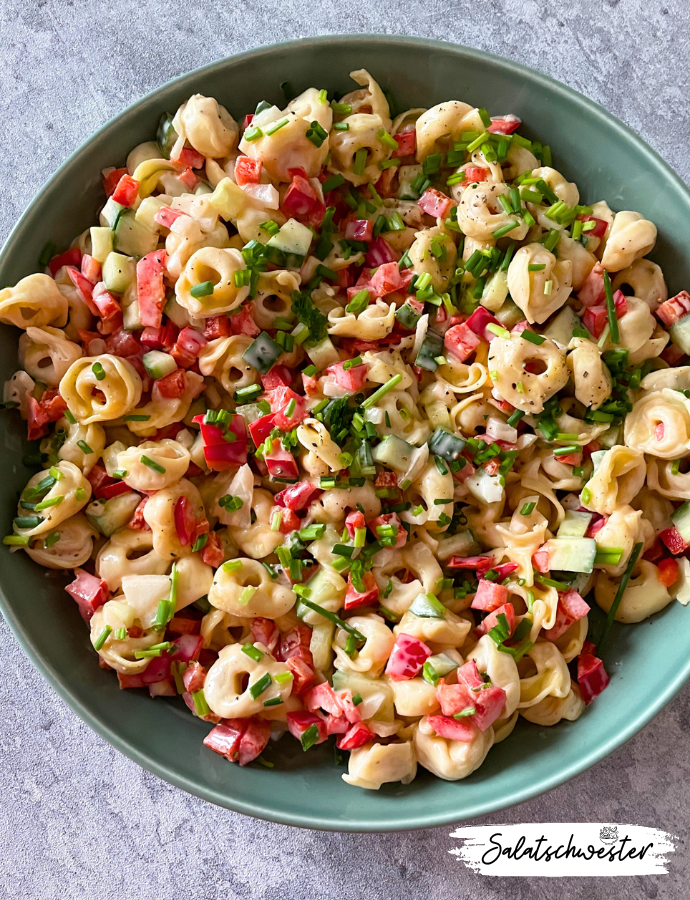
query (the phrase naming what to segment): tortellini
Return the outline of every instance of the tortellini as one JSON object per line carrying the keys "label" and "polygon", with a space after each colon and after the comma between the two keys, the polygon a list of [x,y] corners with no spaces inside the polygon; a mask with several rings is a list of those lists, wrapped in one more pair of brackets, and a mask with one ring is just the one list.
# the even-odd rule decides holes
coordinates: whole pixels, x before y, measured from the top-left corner
{"label": "tortellini", "polygon": [[230,562],[231,572],[226,564],[217,569],[209,594],[209,602],[215,607],[238,617],[251,618],[258,616],[277,618],[287,613],[295,603],[295,593],[287,587],[272,581],[265,568],[260,562],[245,557]]}
{"label": "tortellini", "polygon": [[[178,303],[194,317],[203,318],[228,312],[240,306],[249,294],[249,286],[237,287],[235,274],[247,269],[239,250],[210,247],[203,247],[194,252],[188,260],[176,284],[176,295]],[[193,292],[195,288],[210,281],[213,289],[209,292],[196,297]]]}
{"label": "tortellini", "polygon": [[197,521],[205,517],[205,509],[198,490],[193,483],[183,478],[169,487],[158,491],[148,499],[144,507],[143,516],[153,534],[153,547],[157,555],[164,559],[174,560],[192,552],[191,538],[186,544],[182,542],[176,519],[176,508],[180,502],[190,507],[192,517]]}
{"label": "tortellini", "polygon": [[[213,712],[223,718],[235,718],[253,715],[264,711],[264,701],[280,698],[285,703],[291,691],[291,681],[290,677],[280,682],[276,680],[276,676],[285,675],[289,676],[290,671],[284,663],[276,661],[266,652],[259,661],[244,653],[240,644],[231,644],[221,649],[218,658],[210,668],[204,684],[204,693],[206,701]],[[259,696],[253,697],[252,687],[268,674],[270,683]]]}
{"label": "tortellini", "polygon": [[658,390],[647,392],[635,403],[632,412],[625,418],[624,439],[627,446],[662,459],[674,459],[690,452],[690,400],[677,390],[662,388]]}
{"label": "tortellini", "polygon": [[164,439],[160,441],[145,441],[137,446],[133,446],[119,452],[117,456],[117,468],[125,473],[122,477],[126,484],[136,491],[159,491],[180,480],[186,474],[190,461],[190,451],[175,440]]}
{"label": "tortellini", "polygon": [[642,214],[632,211],[617,212],[614,218],[601,261],[603,266],[606,270],[616,272],[628,268],[636,260],[647,255],[653,249],[656,242],[657,230],[653,223],[643,218]]}
{"label": "tortellini", "polygon": [[490,239],[496,231],[511,225],[515,226],[509,233],[514,240],[524,240],[529,227],[514,215],[507,213],[499,201],[499,197],[508,195],[510,188],[504,184],[482,183],[470,184],[462,193],[458,207],[457,220],[463,232],[470,237],[481,240]]}
{"label": "tortellini", "polygon": [[542,323],[565,303],[572,290],[572,263],[570,259],[559,260],[541,244],[529,244],[518,249],[510,263],[508,271],[508,286],[512,298],[524,313],[529,323]]}
{"label": "tortellini", "polygon": [[467,777],[481,765],[494,742],[494,730],[490,727],[485,732],[475,728],[474,737],[468,741],[453,740],[436,735],[426,716],[420,722],[414,733],[414,744],[419,764],[443,780],[454,781]]}
{"label": "tortellini", "polygon": [[[568,369],[566,365],[565,353],[552,341],[546,340],[538,346],[530,343],[517,334],[506,338],[495,338],[490,345],[488,363],[494,383],[502,398],[524,412],[541,413],[546,401],[566,385],[568,378]],[[526,362],[534,362],[539,371],[528,371],[525,367]]]}
{"label": "tortellini", "polygon": [[42,329],[29,326],[19,340],[19,351],[20,361],[25,370],[34,378],[45,383],[51,387],[57,387],[72,363],[82,356],[82,351],[80,346],[66,339],[63,331],[46,325]]}
{"label": "tortellini", "polygon": [[204,156],[215,158],[228,156],[237,145],[239,134],[239,127],[227,110],[214,99],[197,93],[183,104],[177,112],[173,125],[180,135],[184,136],[196,150]]}
{"label": "tortellini", "polygon": [[59,289],[54,279],[44,274],[32,274],[20,280],[16,286],[0,289],[0,322],[24,329],[31,327],[38,328],[51,325],[59,328],[66,324],[68,313],[68,301]]}
{"label": "tortellini", "polygon": [[59,390],[72,414],[81,425],[88,425],[98,422],[112,421],[125,415],[137,405],[142,395],[142,381],[134,366],[125,359],[107,354],[96,357],[87,357],[79,359],[71,365],[61,380],[59,386]]}
{"label": "tortellini", "polygon": [[[623,593],[615,615],[616,621],[624,623],[637,623],[660,611],[672,601],[672,595],[659,577],[659,571],[656,565],[646,560],[639,560]],[[611,607],[618,591],[618,583],[613,581],[606,573],[602,572],[596,578],[594,594],[598,605],[607,613]]]}
{"label": "tortellini", "polygon": [[[47,470],[40,471],[30,479],[22,493],[17,514],[21,521],[25,519],[34,520],[30,525],[18,524],[15,519],[15,527],[18,533],[29,538],[53,532],[59,524],[75,515],[89,502],[92,490],[90,482],[86,479],[79,468],[69,461],[61,461],[54,468],[56,475]],[[27,511],[22,505],[27,499],[31,502],[38,485],[52,478],[53,483],[46,492],[40,491],[40,499],[35,501],[36,507],[27,517]]]}
{"label": "tortellini", "polygon": [[572,349],[567,358],[567,363],[573,378],[576,398],[585,406],[596,410],[607,400],[611,393],[612,387],[612,380],[608,369],[602,359],[598,347],[590,341],[582,338],[574,338],[572,342]]}
{"label": "tortellini", "polygon": [[612,514],[616,508],[629,504],[639,492],[645,482],[646,470],[643,453],[639,450],[617,445],[605,453],[594,473],[583,489],[582,496],[583,505],[595,512],[606,515]]}
{"label": "tortellini", "polygon": [[411,741],[384,744],[371,744],[360,747],[351,752],[348,763],[348,773],[342,775],[343,781],[351,785],[371,790],[378,790],[383,784],[393,782],[409,783],[415,778],[417,769],[417,754]]}

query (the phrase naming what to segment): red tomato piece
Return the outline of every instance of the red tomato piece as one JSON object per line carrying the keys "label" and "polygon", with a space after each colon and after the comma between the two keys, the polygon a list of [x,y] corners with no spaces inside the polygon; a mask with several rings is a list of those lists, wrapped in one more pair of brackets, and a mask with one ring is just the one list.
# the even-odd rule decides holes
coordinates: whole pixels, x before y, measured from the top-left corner
{"label": "red tomato piece", "polygon": [[435,218],[446,218],[453,203],[451,198],[434,188],[428,188],[418,201],[418,206],[427,214]]}
{"label": "red tomato piece", "polygon": [[282,387],[289,387],[292,380],[292,374],[289,368],[283,365],[274,365],[266,375],[261,376],[261,381],[264,388],[267,392]]}
{"label": "red tomato piece", "polygon": [[587,705],[608,686],[610,680],[601,659],[597,658],[587,647],[587,641],[578,659],[577,668],[577,680],[584,701]]}
{"label": "red tomato piece", "polygon": [[162,378],[156,381],[156,386],[161,396],[165,398],[174,399],[180,399],[186,388],[186,371],[178,368]]}
{"label": "red tomato piece", "polygon": [[595,227],[586,233],[588,235],[597,238],[603,237],[609,225],[609,224],[606,220],[600,219],[591,215],[580,215],[576,217],[584,222],[595,222]]}
{"label": "red tomato piece", "polygon": [[302,174],[298,174],[298,170],[291,170],[292,180],[284,197],[282,207],[286,212],[288,216],[301,217],[307,216],[319,202],[319,198],[314,188],[307,177]]}
{"label": "red tomato piece", "polygon": [[678,322],[690,313],[690,294],[684,290],[661,304],[657,310],[657,315],[665,326],[669,328]]}
{"label": "red tomato piece", "polygon": [[438,736],[456,741],[467,742],[471,742],[476,736],[477,732],[475,726],[466,719],[460,719],[458,720],[444,716],[435,715],[427,717],[427,721]]}
{"label": "red tomato piece", "polygon": [[312,726],[316,726],[318,733],[318,738],[316,744],[324,742],[328,737],[325,719],[315,713],[305,711],[287,712],[287,720],[288,730],[296,739],[301,740],[302,735]]}
{"label": "red tomato piece", "polygon": [[106,582],[98,577],[87,572],[83,569],[77,567],[74,571],[76,578],[65,589],[78,605],[81,614],[85,621],[89,622],[95,611],[109,599],[110,592]]}
{"label": "red tomato piece", "polygon": [[209,536],[205,545],[201,552],[202,562],[215,568],[219,567],[224,560],[224,553],[220,538],[217,533],[214,531],[209,533]]}
{"label": "red tomato piece", "polygon": [[392,248],[383,237],[380,236],[371,243],[365,258],[367,265],[373,268],[392,262],[398,262],[398,257]]}
{"label": "red tomato piece", "polygon": [[225,757],[228,761],[237,762],[239,758],[240,741],[247,726],[248,719],[225,719],[222,724],[216,725],[203,740],[204,745],[220,755]]}
{"label": "red tomato piece", "polygon": [[263,165],[261,159],[254,159],[247,156],[239,156],[236,161],[235,166],[235,176],[237,184],[240,186],[247,184],[256,184],[260,183],[262,168]]}
{"label": "red tomato piece", "polygon": [[63,253],[56,256],[50,261],[48,266],[51,276],[55,277],[58,272],[63,266],[74,267],[81,267],[82,251],[78,248],[74,247],[69,249]]}
{"label": "red tomato piece", "polygon": [[306,693],[303,699],[304,705],[310,712],[314,712],[320,709],[324,712],[337,716],[344,715],[344,708],[339,699],[328,682],[324,682],[316,686]]}
{"label": "red tomato piece", "polygon": [[480,337],[470,328],[466,322],[453,326],[446,331],[444,338],[444,348],[454,357],[463,362],[473,353],[481,343]]}
{"label": "red tomato piece", "polygon": [[189,693],[195,693],[202,689],[204,685],[207,673],[206,669],[198,662],[192,662],[184,672],[182,676],[183,682],[186,689]]}
{"label": "red tomato piece", "polygon": [[274,622],[270,619],[263,617],[256,617],[250,621],[250,631],[253,643],[262,643],[271,653],[274,650],[280,637],[280,633]]}
{"label": "red tomato piece", "polygon": [[391,261],[380,266],[371,278],[368,288],[372,291],[376,297],[381,297],[397,291],[406,291],[414,274],[411,270],[400,271],[397,262]]}
{"label": "red tomato piece", "polygon": [[660,539],[674,556],[682,554],[690,545],[684,539],[675,527],[676,526],[672,526],[659,534]]}
{"label": "red tomato piece", "polygon": [[[469,708],[475,708],[475,713],[471,716],[472,724],[482,731],[486,731],[501,715],[505,707],[506,693],[501,687],[494,685],[488,686],[484,684],[473,688],[464,683],[448,685],[442,682],[437,689],[437,695],[444,716],[450,717]],[[454,721],[467,721],[463,718]]]}
{"label": "red tomato piece", "polygon": [[393,546],[398,549],[402,548],[407,542],[408,535],[406,530],[404,529],[397,513],[390,513],[386,514],[382,514],[366,523],[376,539],[380,539],[377,528],[391,525],[397,529],[396,543]]}
{"label": "red tomato piece", "polygon": [[139,188],[139,182],[137,181],[128,174],[123,174],[118,183],[112,195],[112,199],[116,202],[125,207],[130,207],[134,203],[138,196]]}
{"label": "red tomato piece", "polygon": [[174,519],[177,535],[180,542],[184,547],[191,543],[195,528],[196,521],[191,503],[186,496],[181,496],[176,501],[174,507]]}
{"label": "red tomato piece", "polygon": [[678,579],[679,567],[676,560],[671,558],[661,559],[658,565],[658,576],[660,581],[667,587],[671,587]]}
{"label": "red tomato piece", "polygon": [[466,178],[465,184],[482,182],[486,180],[488,172],[486,168],[468,165],[469,166],[464,167]]}
{"label": "red tomato piece", "polygon": [[59,420],[67,409],[67,405],[57,390],[49,389],[44,392],[39,402],[34,397],[28,396],[27,419],[27,435],[29,440],[37,440],[48,433],[48,424]]}
{"label": "red tomato piece", "polygon": [[171,321],[167,321],[165,325],[161,325],[157,327],[149,326],[144,328],[140,336],[140,343],[148,350],[166,351],[171,349],[175,343],[178,333],[178,329]]}
{"label": "red tomato piece", "polygon": [[277,506],[288,508],[295,511],[307,508],[313,499],[321,493],[321,489],[310,482],[305,481],[292,485],[274,496],[274,500]]}
{"label": "red tomato piece", "polygon": [[88,254],[84,254],[82,257],[80,269],[83,276],[93,284],[95,284],[100,281],[102,272],[101,264],[98,261]]}
{"label": "red tomato piece", "polygon": [[229,336],[233,333],[231,328],[230,321],[227,315],[207,317],[204,321],[204,334],[208,341],[221,337]]}
{"label": "red tomato piece", "polygon": [[137,286],[137,293],[139,305],[140,318],[142,325],[158,327],[161,323],[163,308],[166,302],[165,290],[163,276],[167,258],[166,250],[158,250],[144,256],[137,264],[136,270]]}
{"label": "red tomato piece", "polygon": [[356,510],[348,513],[345,520],[345,526],[348,532],[350,539],[354,539],[356,530],[365,528],[366,524],[364,514],[361,512]]}
{"label": "red tomato piece", "polygon": [[350,726],[349,730],[341,737],[336,740],[337,747],[342,750],[351,751],[360,747],[371,741],[375,738],[375,734],[362,722],[359,722]]}
{"label": "red tomato piece", "polygon": [[326,371],[330,374],[334,374],[336,384],[345,389],[354,392],[361,390],[367,381],[368,368],[366,364],[357,365],[345,370],[343,361],[329,366]]}
{"label": "red tomato piece", "polygon": [[470,608],[484,610],[491,612],[502,606],[507,602],[508,594],[508,590],[506,586],[482,579],[478,582],[478,587]]}
{"label": "red tomato piece", "polygon": [[256,716],[248,719],[248,724],[240,739],[239,748],[239,757],[238,759],[240,766],[244,766],[259,757],[267,745],[270,738],[271,730],[271,723]]}
{"label": "red tomato piece", "polygon": [[168,229],[170,229],[175,221],[186,214],[182,211],[165,206],[159,209],[154,216],[154,221],[159,224]]}
{"label": "red tomato piece", "polygon": [[397,158],[409,156],[416,153],[416,130],[412,130],[393,135],[394,138],[398,144],[398,148],[391,154],[391,158]]}
{"label": "red tomato piece", "polygon": [[605,296],[604,281],[603,276],[604,270],[602,264],[597,262],[592,269],[587,277],[578,294],[578,298],[585,307],[591,307],[599,305],[603,300]]}
{"label": "red tomato piece", "polygon": [[422,669],[424,663],[432,654],[431,649],[423,642],[417,638],[400,632],[397,637],[385,669],[386,674],[394,681],[407,680],[416,676]]}
{"label": "red tomato piece", "polygon": [[193,148],[184,147],[176,158],[172,161],[180,163],[186,167],[190,167],[193,169],[198,169],[203,167],[205,163],[205,157]]}
{"label": "red tomato piece", "polygon": [[509,135],[515,132],[522,124],[522,120],[513,114],[509,114],[504,116],[491,118],[491,124],[487,130],[491,133],[496,133],[505,135]]}
{"label": "red tomato piece", "polygon": [[488,571],[493,565],[495,561],[493,556],[483,556],[461,557],[453,554],[445,565],[452,569],[474,569],[481,573]]}
{"label": "red tomato piece", "polygon": [[300,528],[302,522],[295,512],[287,508],[282,508],[280,511],[281,517],[279,529],[281,533],[286,534]]}
{"label": "red tomato piece", "polygon": [[547,574],[550,570],[550,560],[548,550],[537,550],[532,557],[532,564],[535,569],[542,574]]}
{"label": "red tomato piece", "polygon": [[365,219],[351,219],[346,223],[345,230],[345,238],[348,240],[354,240],[368,242],[373,239],[373,222]]}
{"label": "red tomato piece", "polygon": [[348,610],[373,604],[378,602],[379,592],[378,585],[372,572],[365,572],[362,577],[365,590],[360,592],[353,586],[351,575],[348,576],[348,581],[344,604],[345,610]]}
{"label": "red tomato piece", "polygon": [[498,616],[502,614],[505,615],[508,625],[511,637],[515,628],[515,611],[512,603],[506,603],[496,609],[483,619],[481,623],[477,626],[475,630],[478,635],[483,635],[487,633],[498,624]]}
{"label": "red tomato piece", "polygon": [[484,340],[490,343],[498,335],[486,329],[489,324],[502,327],[499,321],[487,310],[483,307],[479,306],[468,319],[466,323],[467,327],[477,335],[478,335]]}

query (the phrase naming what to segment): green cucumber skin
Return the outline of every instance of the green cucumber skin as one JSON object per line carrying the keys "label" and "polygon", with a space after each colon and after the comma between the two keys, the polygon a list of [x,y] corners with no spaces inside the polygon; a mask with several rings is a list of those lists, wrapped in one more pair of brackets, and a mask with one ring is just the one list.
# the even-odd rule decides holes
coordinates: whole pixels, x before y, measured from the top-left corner
{"label": "green cucumber skin", "polygon": [[131,492],[114,497],[106,501],[96,501],[87,508],[87,517],[98,530],[106,537],[110,537],[114,532],[127,525],[141,499],[138,494]]}
{"label": "green cucumber skin", "polygon": [[135,218],[135,213],[131,210],[127,209],[122,212],[113,228],[114,235],[113,242],[114,250],[129,256],[140,258],[157,249],[159,235],[149,229]]}
{"label": "green cucumber skin", "polygon": [[672,514],[671,519],[674,526],[686,543],[690,543],[690,501],[686,501]]}
{"label": "green cucumber skin", "polygon": [[685,353],[690,355],[690,315],[683,318],[678,322],[671,326],[670,333],[671,339],[675,345]]}
{"label": "green cucumber skin", "polygon": [[145,370],[153,379],[157,381],[170,374],[177,369],[177,364],[173,357],[166,353],[159,351],[152,350],[144,354],[142,360]]}
{"label": "green cucumber skin", "polygon": [[243,359],[263,375],[267,374],[283,353],[283,348],[272,339],[266,332],[262,332],[247,349],[242,356]]}
{"label": "green cucumber skin", "polygon": [[465,440],[455,435],[443,427],[439,426],[432,435],[429,441],[429,445],[430,453],[437,455],[450,462],[458,460],[462,455],[466,442]]}
{"label": "green cucumber skin", "polygon": [[421,345],[415,361],[415,365],[433,372],[439,367],[435,357],[443,355],[444,346],[444,342],[442,337],[433,332],[428,331]]}
{"label": "green cucumber skin", "polygon": [[107,290],[120,294],[124,293],[133,281],[135,277],[135,262],[131,257],[115,252],[111,252],[106,259],[103,265],[102,276]]}

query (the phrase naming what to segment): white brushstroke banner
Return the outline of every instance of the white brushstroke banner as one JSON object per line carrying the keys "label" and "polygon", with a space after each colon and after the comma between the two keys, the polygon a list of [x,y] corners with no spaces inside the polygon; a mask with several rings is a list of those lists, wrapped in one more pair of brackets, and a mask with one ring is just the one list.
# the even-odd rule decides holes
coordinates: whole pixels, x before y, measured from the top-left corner
{"label": "white brushstroke banner", "polygon": [[463,841],[463,845],[449,851],[468,867],[483,875],[521,877],[627,876],[668,874],[666,856],[675,850],[674,836],[658,829],[635,825],[596,823],[558,823],[540,824],[527,823],[510,825],[488,825],[460,827],[449,836]]}

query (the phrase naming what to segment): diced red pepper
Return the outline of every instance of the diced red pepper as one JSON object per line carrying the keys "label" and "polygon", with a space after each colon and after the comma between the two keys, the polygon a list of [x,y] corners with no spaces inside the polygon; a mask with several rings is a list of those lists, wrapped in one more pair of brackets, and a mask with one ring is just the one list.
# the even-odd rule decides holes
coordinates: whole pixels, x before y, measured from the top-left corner
{"label": "diced red pepper", "polygon": [[479,335],[484,341],[490,342],[498,336],[491,331],[487,330],[487,326],[490,324],[502,327],[500,322],[487,310],[483,307],[479,306],[468,319],[466,323],[467,327],[477,335]]}
{"label": "diced red pepper", "polygon": [[174,642],[175,647],[174,660],[189,663],[199,658],[203,647],[203,639],[201,635],[185,633],[176,638]]}
{"label": "diced red pepper", "polygon": [[208,339],[193,328],[187,326],[181,330],[170,352],[170,354],[180,367],[187,369],[192,367],[197,359],[202,348],[208,343]]}
{"label": "diced red pepper", "polygon": [[580,215],[576,217],[583,222],[594,222],[596,227],[585,233],[589,236],[600,238],[604,236],[609,225],[609,224],[606,220],[600,219],[591,215]]}
{"label": "diced red pepper", "polygon": [[444,338],[444,348],[454,357],[464,362],[477,348],[481,342],[480,337],[470,328],[466,322],[453,326],[446,331]]}
{"label": "diced red pepper", "polygon": [[256,617],[251,620],[250,625],[251,638],[254,643],[262,643],[271,652],[274,650],[280,637],[280,633],[274,622],[270,619],[263,617]]}
{"label": "diced red pepper", "polygon": [[365,257],[367,265],[373,268],[392,262],[398,262],[398,257],[393,249],[383,237],[380,236],[373,240]]}
{"label": "diced red pepper", "polygon": [[351,540],[355,538],[356,530],[359,529],[363,529],[366,527],[366,523],[364,515],[361,511],[355,510],[348,513],[345,520],[345,526]]}
{"label": "diced red pepper", "polygon": [[320,716],[315,713],[305,711],[287,712],[287,720],[288,730],[296,739],[301,740],[303,734],[312,726],[316,726],[318,733],[318,738],[315,743],[318,744],[324,742],[328,736],[325,720]]}
{"label": "diced red pepper", "polygon": [[292,180],[283,199],[282,208],[288,216],[293,216],[297,218],[308,216],[319,202],[319,197],[306,175],[297,173],[297,170],[291,170]]}
{"label": "diced red pepper", "polygon": [[263,165],[261,159],[255,159],[245,156],[239,156],[236,161],[235,166],[235,176],[237,184],[240,186],[247,184],[256,184],[260,183],[262,168]]}
{"label": "diced red pepper", "polygon": [[340,700],[328,682],[324,682],[312,688],[304,697],[303,701],[306,708],[311,712],[315,712],[318,710],[337,716],[344,715],[344,708]]}
{"label": "diced red pepper", "polygon": [[295,512],[287,508],[280,509],[281,516],[279,529],[281,533],[286,534],[298,529],[301,527],[302,522]]}
{"label": "diced red pepper", "polygon": [[80,269],[83,276],[94,285],[101,280],[102,271],[101,264],[93,257],[85,253],[82,257]]}
{"label": "diced red pepper", "polygon": [[[274,415],[273,426],[282,431],[290,431],[304,419],[308,417],[308,413],[304,404],[304,398],[288,387],[282,386],[266,392],[266,397]],[[287,408],[294,400],[293,410],[288,417]]]}
{"label": "diced red pepper", "polygon": [[27,432],[28,440],[37,440],[47,434],[49,424],[59,420],[67,409],[67,404],[57,390],[49,389],[44,392],[39,402],[32,396],[28,396],[27,417]]}
{"label": "diced red pepper", "polygon": [[588,614],[590,610],[589,606],[577,591],[571,589],[559,595],[556,619],[553,628],[544,631],[544,636],[552,642],[558,640],[574,623]]}
{"label": "diced red pepper", "polygon": [[438,715],[427,716],[427,721],[438,736],[452,740],[469,743],[476,737],[477,733],[476,727],[465,718],[456,720],[456,719]]}
{"label": "diced red pepper", "polygon": [[256,447],[259,447],[266,439],[269,435],[272,429],[275,427],[274,423],[275,413],[270,413],[257,419],[249,425],[249,431]]}
{"label": "diced red pepper", "polygon": [[74,247],[56,256],[50,261],[48,266],[51,276],[55,277],[62,266],[72,267],[80,267],[83,253],[79,248]]}
{"label": "diced red pepper", "polygon": [[266,747],[270,738],[271,730],[271,723],[257,716],[249,718],[244,732],[241,737],[239,745],[239,762],[240,766],[244,766],[251,762],[259,757]]}
{"label": "diced red pepper", "polygon": [[488,171],[486,168],[477,166],[468,166],[464,168],[464,170],[466,177],[465,184],[476,183],[485,181],[487,179]]}
{"label": "diced red pepper", "polygon": [[148,350],[166,351],[171,349],[175,343],[178,334],[178,330],[174,323],[168,321],[163,325],[156,327],[149,326],[143,329],[140,338],[141,344]]}
{"label": "diced red pepper", "polygon": [[106,582],[98,577],[87,572],[83,569],[78,568],[74,570],[76,578],[65,589],[77,603],[81,614],[85,621],[89,622],[95,611],[109,599],[110,593]]}
{"label": "diced red pepper", "polygon": [[182,616],[174,616],[167,626],[167,631],[172,635],[182,635],[187,634],[194,635],[198,635],[200,631],[201,623],[200,619],[193,619]]}
{"label": "diced red pepper", "polygon": [[381,264],[371,278],[368,288],[374,293],[375,297],[381,297],[397,291],[405,292],[408,288],[414,273],[409,269],[402,272],[399,269],[398,263],[393,261]]}
{"label": "diced red pepper", "polygon": [[282,387],[289,387],[292,381],[292,374],[289,368],[283,365],[274,365],[266,375],[261,376],[261,381],[265,391],[272,391]]}
{"label": "diced red pepper", "polygon": [[[506,691],[497,685],[487,686],[483,684],[474,688],[461,681],[457,684],[446,685],[443,681],[437,689],[437,695],[444,716],[451,717],[457,713],[469,708],[474,708],[475,712],[471,717],[472,723],[482,731],[486,731],[501,715],[505,707],[506,697]],[[461,719],[453,721],[464,721]]]}
{"label": "diced red pepper", "polygon": [[392,546],[399,549],[406,545],[408,535],[401,522],[397,513],[389,513],[387,514],[382,514],[367,523],[369,528],[376,539],[381,538],[377,531],[378,527],[392,526],[397,529],[396,543]]}
{"label": "diced red pepper", "polygon": [[373,604],[378,601],[379,591],[378,585],[372,572],[364,572],[362,578],[366,590],[359,592],[352,582],[352,578],[349,574],[346,593],[344,603],[344,607],[346,611],[356,608]]}
{"label": "diced red pepper", "polygon": [[577,663],[577,680],[583,700],[587,705],[608,686],[610,679],[604,667],[603,661],[593,654],[593,645],[586,641]]}
{"label": "diced red pepper", "polygon": [[322,492],[320,488],[308,481],[303,481],[288,487],[274,496],[274,500],[277,506],[284,507],[295,511],[306,509],[312,501],[317,496]]}
{"label": "diced red pepper", "polygon": [[288,451],[283,448],[279,440],[274,439],[272,443],[272,447],[270,452],[264,454],[264,460],[268,469],[269,474],[274,478],[291,479],[297,479],[299,475],[298,467],[293,455]]}
{"label": "diced red pepper", "polygon": [[327,368],[327,373],[334,375],[336,383],[339,386],[354,393],[362,389],[367,380],[368,368],[366,364],[357,365],[347,369],[344,368],[344,362],[340,362],[332,365]]}
{"label": "diced red pepper", "polygon": [[677,561],[671,558],[661,559],[658,565],[658,575],[659,579],[666,587],[670,587],[677,582],[679,575],[679,567]]}
{"label": "diced red pepper", "polygon": [[504,116],[491,118],[491,124],[487,130],[491,133],[507,135],[513,134],[522,124],[522,120],[513,114],[509,114]]}
{"label": "diced red pepper", "polygon": [[398,148],[391,154],[391,158],[399,158],[409,156],[416,153],[416,129],[411,130],[393,135],[394,138],[398,144]]}
{"label": "diced red pepper", "polygon": [[550,570],[550,559],[548,550],[540,549],[533,554],[532,559],[532,564],[535,569],[542,574],[547,574]]}
{"label": "diced red pepper", "polygon": [[[235,414],[230,420],[225,430],[217,425],[205,423],[203,415],[195,416],[192,421],[200,426],[204,447],[205,459],[210,468],[219,471],[231,468],[235,465],[244,465],[247,460],[248,444],[245,421],[242,416]],[[231,433],[235,435],[235,441],[230,441],[225,439]]]}
{"label": "diced red pepper", "polygon": [[193,192],[200,182],[200,180],[194,172],[191,167],[187,167],[182,172],[177,175],[179,179],[187,188],[189,192]]}
{"label": "diced red pepper", "polygon": [[103,186],[107,197],[112,196],[122,177],[128,174],[128,170],[125,166],[121,168],[114,169],[107,175],[103,177]]}
{"label": "diced red pepper", "polygon": [[123,174],[118,183],[112,195],[112,199],[116,202],[125,207],[131,207],[137,198],[140,185],[138,181],[133,178],[128,174]]}
{"label": "diced red pepper", "polygon": [[683,290],[673,297],[662,303],[656,311],[657,315],[664,325],[669,328],[678,322],[690,313],[690,295],[687,291]]}
{"label": "diced red pepper", "polygon": [[231,327],[230,320],[227,315],[210,316],[204,320],[204,335],[210,341],[222,337],[229,336],[233,333]]}
{"label": "diced red pepper", "polygon": [[186,389],[186,372],[182,369],[178,368],[162,378],[156,381],[156,387],[162,397],[170,399],[178,399],[182,396]]}
{"label": "diced red pepper", "polygon": [[492,612],[502,606],[507,602],[508,594],[508,590],[506,586],[484,579],[478,582],[478,587],[470,608]]}
{"label": "diced red pepper", "polygon": [[190,544],[194,534],[196,522],[193,507],[187,496],[181,496],[176,501],[174,507],[174,519],[176,531],[179,540],[182,545],[186,546]]}
{"label": "diced red pepper", "polygon": [[206,564],[214,568],[218,568],[224,560],[225,556],[220,538],[216,531],[210,532],[206,543],[201,552],[202,561]]}
{"label": "diced red pepper", "polygon": [[129,332],[123,330],[119,330],[108,335],[105,340],[106,349],[106,353],[125,358],[136,355],[141,352],[141,347],[136,338]]}
{"label": "diced red pepper", "polygon": [[94,285],[87,279],[76,268],[70,267],[66,267],[66,273],[74,285],[80,297],[86,304],[91,312],[95,315],[100,315],[97,305],[93,301],[93,291]]}
{"label": "diced red pepper", "polygon": [[682,554],[690,546],[681,535],[674,525],[660,533],[659,537],[669,550],[674,556]]}
{"label": "diced red pepper", "polygon": [[139,504],[135,510],[134,513],[127,526],[129,529],[137,531],[150,531],[152,530],[146,521],[143,514],[145,506],[148,500],[146,496]]}
{"label": "diced red pepper", "polygon": [[362,721],[352,725],[344,735],[336,740],[336,746],[342,750],[351,751],[360,747],[371,741],[375,738],[375,735]]}
{"label": "diced red pepper", "polygon": [[351,219],[346,223],[345,230],[345,238],[348,240],[354,240],[368,242],[372,240],[373,236],[373,222],[365,219]]}
{"label": "diced red pepper", "polygon": [[227,719],[215,726],[204,739],[203,743],[212,750],[232,762],[237,762],[239,758],[240,741],[247,726],[248,719]]}
{"label": "diced red pepper", "polygon": [[170,229],[175,221],[186,214],[181,210],[174,209],[170,207],[164,206],[159,209],[154,216],[154,221],[159,224],[168,229]]}
{"label": "diced red pepper", "polygon": [[186,689],[189,693],[195,693],[202,689],[206,680],[207,670],[198,662],[192,662],[184,672],[182,676],[183,682]]}
{"label": "diced red pepper", "polygon": [[493,565],[495,561],[494,556],[483,556],[461,557],[453,554],[446,564],[446,568],[457,569],[474,569],[481,573],[488,571]]}
{"label": "diced red pepper", "polygon": [[277,660],[286,661],[291,658],[301,658],[311,666],[313,665],[313,658],[311,653],[310,646],[312,631],[311,627],[305,624],[298,624],[292,630],[281,637],[279,648],[275,655]]}
{"label": "diced red pepper", "polygon": [[578,293],[578,298],[585,307],[592,307],[601,303],[605,296],[604,281],[603,276],[604,270],[602,264],[597,262],[588,275]]}
{"label": "diced red pepper", "polygon": [[146,255],[137,263],[136,272],[140,320],[142,325],[158,327],[162,320],[162,312],[166,302],[165,290],[163,276],[167,258],[166,250],[157,250]]}
{"label": "diced red pepper", "polygon": [[417,638],[401,632],[397,637],[385,669],[386,674],[394,681],[407,680],[416,676],[422,669],[424,663],[432,654],[432,650],[423,642]]}
{"label": "diced red pepper", "polygon": [[418,206],[427,214],[435,218],[446,218],[453,203],[451,198],[434,188],[428,188],[418,201]]}
{"label": "diced red pepper", "polygon": [[114,483],[106,485],[100,488],[99,495],[100,499],[108,500],[120,495],[131,492],[131,488],[123,481],[115,481]]}
{"label": "diced red pepper", "polygon": [[494,627],[498,624],[498,615],[504,615],[508,623],[509,633],[512,637],[516,624],[514,607],[512,603],[506,603],[499,607],[485,617],[475,630],[478,635],[482,635],[486,634]]}
{"label": "diced red pepper", "polygon": [[198,169],[203,167],[205,163],[205,157],[198,151],[190,147],[183,147],[178,156],[174,160],[171,156],[172,161],[176,162],[186,167],[190,167],[193,169]]}

